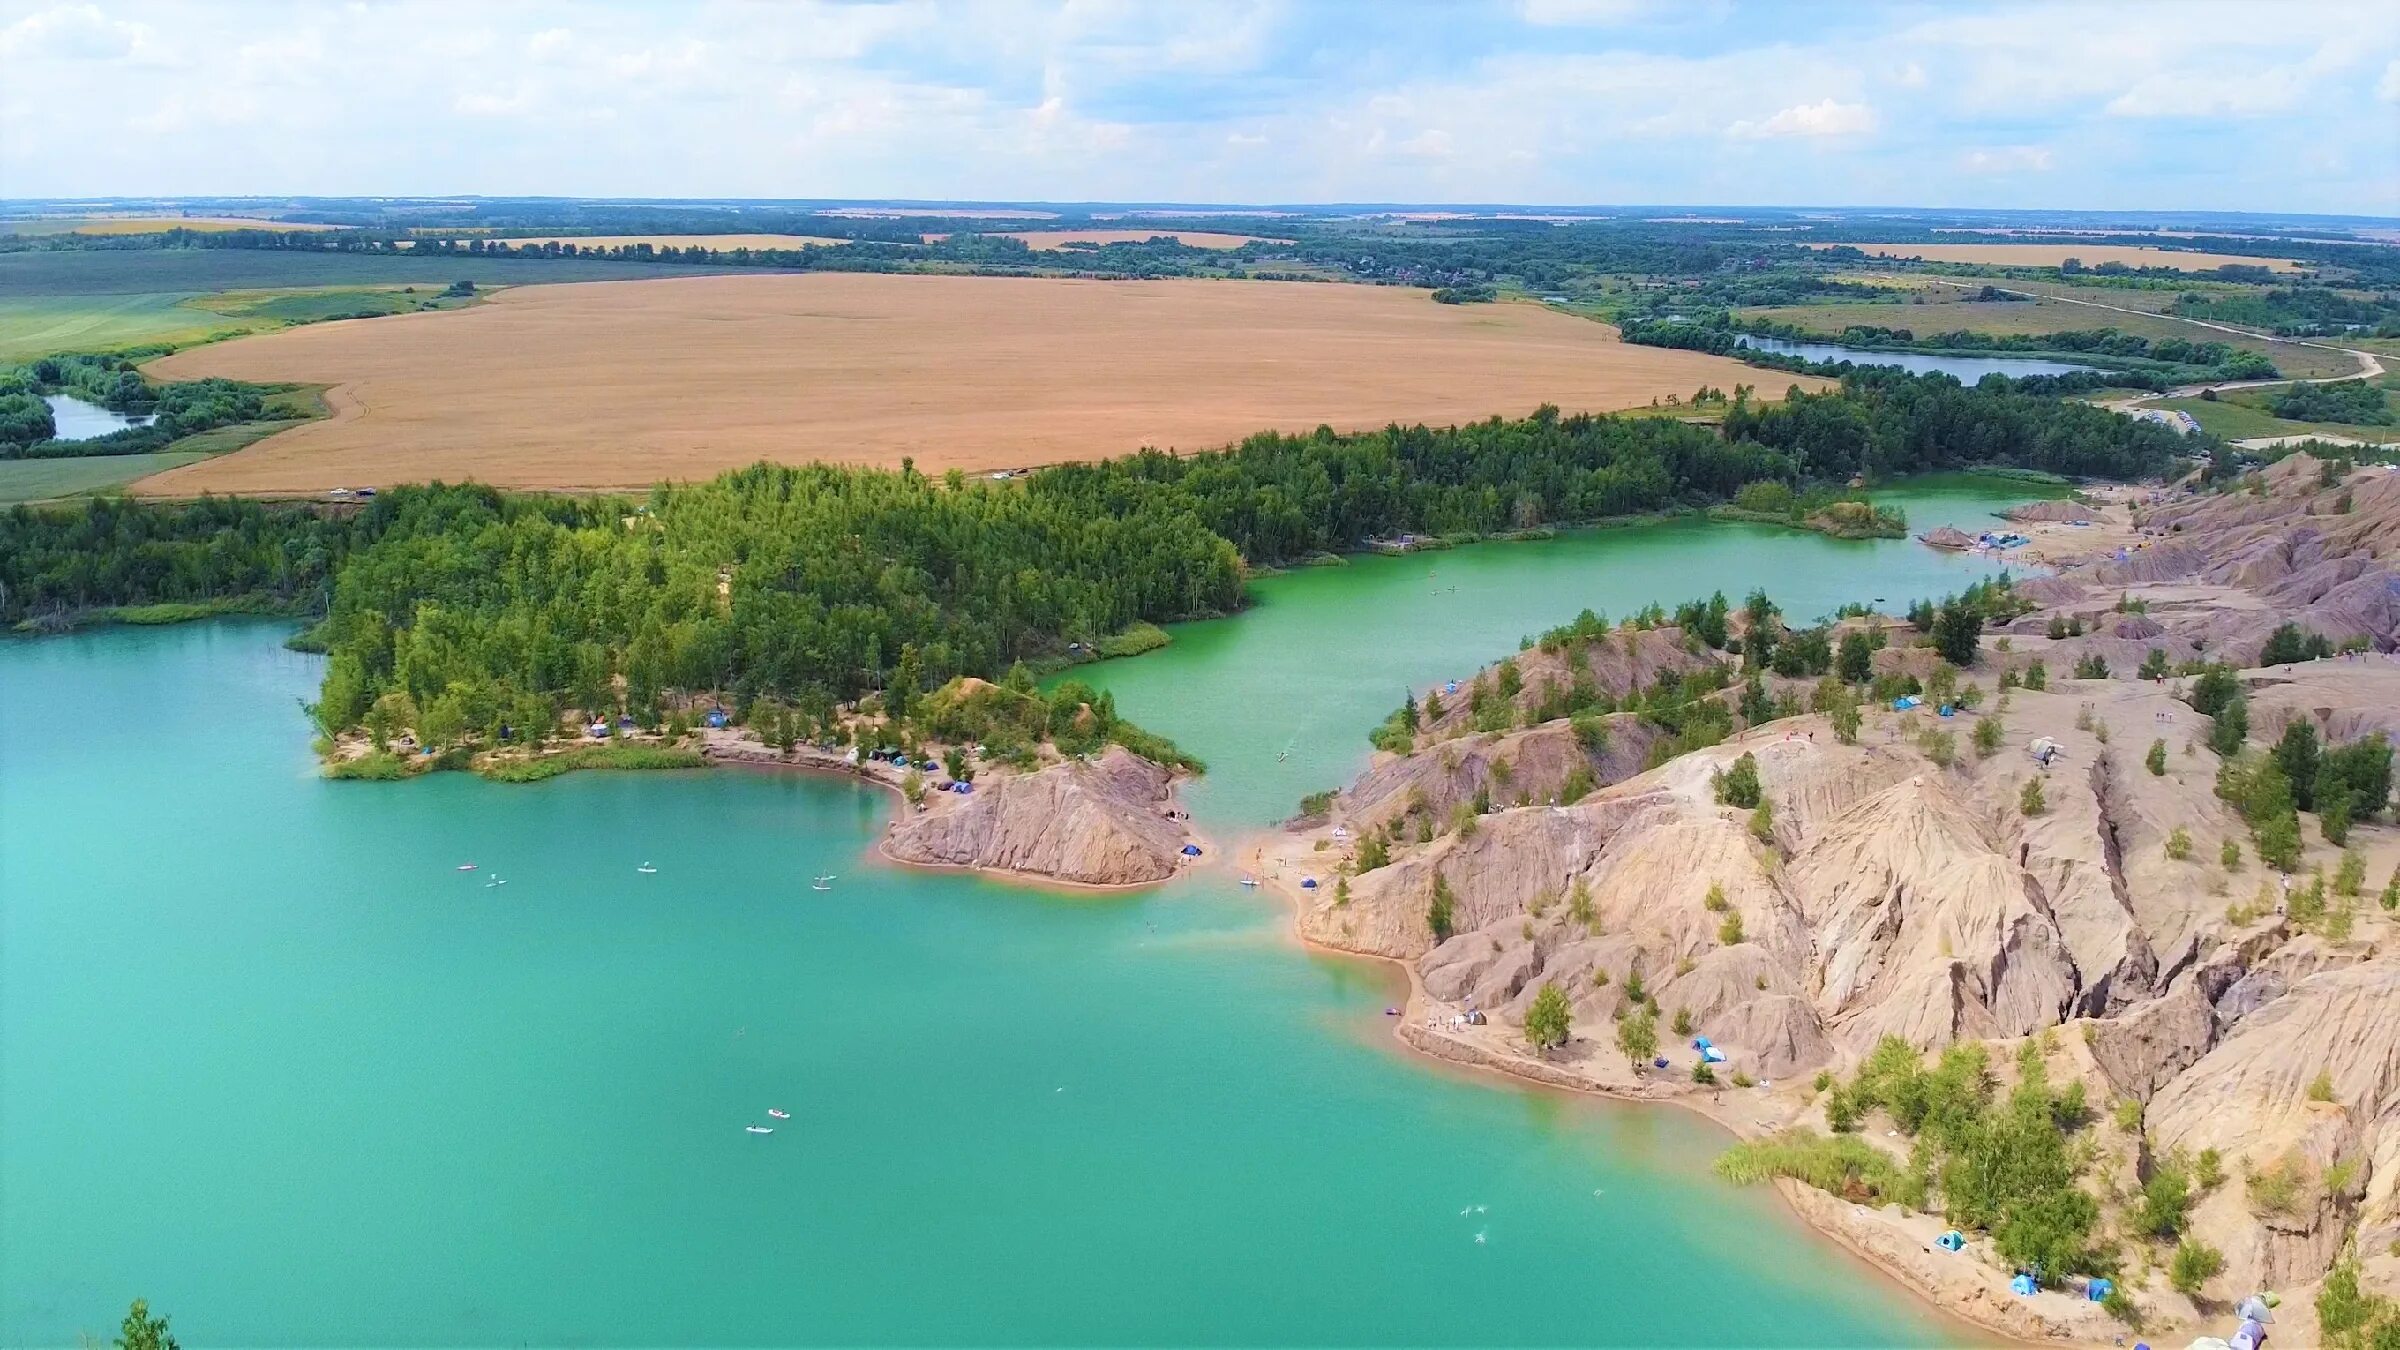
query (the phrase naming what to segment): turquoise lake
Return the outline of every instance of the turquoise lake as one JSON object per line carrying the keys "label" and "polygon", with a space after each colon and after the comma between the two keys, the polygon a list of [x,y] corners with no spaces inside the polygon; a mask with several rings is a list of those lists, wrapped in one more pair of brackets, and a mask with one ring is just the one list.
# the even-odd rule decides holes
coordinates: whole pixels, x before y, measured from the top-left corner
{"label": "turquoise lake", "polygon": [[[229,622],[0,643],[0,1346],[57,1346],[111,1333],[131,1297],[147,1297],[191,1347],[810,1344],[1669,1345],[1952,1345],[1963,1332],[1809,1232],[1770,1192],[1727,1187],[1707,1171],[1723,1141],[1690,1114],[1581,1099],[1442,1071],[1398,1051],[1381,1012],[1397,986],[1389,968],[1301,951],[1281,910],[1213,868],[1146,895],[1094,898],[871,862],[888,800],[844,781],[770,772],[591,774],[514,787],[451,774],[400,786],[317,779],[296,702],[313,693],[321,661],[281,649],[281,624]],[[1843,600],[1950,592],[1988,567],[1903,541],[1841,542],[1789,531],[1674,522],[1305,571],[1262,581],[1254,612],[1180,629],[1170,649],[1082,672],[1213,765],[1192,800],[1205,830],[1228,843],[1364,761],[1364,734],[1410,683],[1463,672],[1573,613],[1764,585],[1804,618]],[[1913,527],[1978,521],[2025,489],[1983,481],[1922,484],[1899,496]]]}

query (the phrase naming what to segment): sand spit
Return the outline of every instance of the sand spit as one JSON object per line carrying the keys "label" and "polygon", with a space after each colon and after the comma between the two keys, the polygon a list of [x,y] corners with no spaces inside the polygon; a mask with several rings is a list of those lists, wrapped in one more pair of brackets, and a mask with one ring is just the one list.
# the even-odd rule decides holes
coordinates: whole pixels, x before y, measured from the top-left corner
{"label": "sand spit", "polygon": [[[1143,887],[1173,878],[1185,864],[1184,845],[1197,843],[1174,796],[1178,774],[1113,745],[1088,761],[1063,759],[1026,772],[995,764],[980,769],[969,793],[927,791],[918,807],[901,802],[880,851],[894,861],[923,866],[960,868],[1087,888]],[[803,744],[781,753],[740,728],[702,731],[702,753],[716,762],[839,773],[901,792],[905,771],[885,762],[854,763],[845,752]]]}

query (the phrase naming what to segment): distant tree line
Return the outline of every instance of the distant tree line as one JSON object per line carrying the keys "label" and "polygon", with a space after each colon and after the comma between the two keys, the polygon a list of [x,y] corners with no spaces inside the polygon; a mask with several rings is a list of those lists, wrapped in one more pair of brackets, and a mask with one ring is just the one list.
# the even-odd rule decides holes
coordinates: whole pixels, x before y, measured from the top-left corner
{"label": "distant tree line", "polygon": [[356,726],[387,696],[467,719],[545,726],[568,707],[657,717],[678,691],[773,701],[818,714],[905,675],[908,696],[962,674],[996,679],[1018,661],[1057,657],[1134,625],[1228,612],[1243,603],[1245,568],[1347,550],[1396,533],[1474,535],[1723,501],[1760,480],[1791,484],[1980,463],[2135,476],[2164,467],[2174,434],[2091,409],[2004,391],[1897,375],[1762,409],[1737,396],[1721,429],[1644,416],[1562,416],[1554,409],[1456,427],[1255,436],[1227,450],[1176,457],[1158,452],[1044,469],[1017,483],[838,468],[754,466],[696,486],[657,487],[646,500],[516,497],[477,487],[396,488],[352,514],[219,501],[150,506],[111,502],[0,514],[0,618],[19,623],[96,607],[263,596],[294,612],[325,615],[312,636],[331,656],[316,715],[328,732]]}

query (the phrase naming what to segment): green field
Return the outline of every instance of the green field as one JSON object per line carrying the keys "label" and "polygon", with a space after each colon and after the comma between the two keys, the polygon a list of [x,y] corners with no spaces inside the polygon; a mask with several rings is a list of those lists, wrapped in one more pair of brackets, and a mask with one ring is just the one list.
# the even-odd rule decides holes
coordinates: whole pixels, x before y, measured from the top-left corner
{"label": "green field", "polygon": [[[2009,335],[2110,328],[2151,339],[2180,338],[2190,341],[2216,341],[2269,356],[2283,373],[2301,379],[2349,373],[2356,363],[2338,352],[2233,335],[2162,316],[2125,314],[2047,299],[2018,302],[1945,299],[1941,290],[1895,293],[1896,303],[1837,303],[1742,310],[1741,317],[1772,320],[1831,336],[1850,324],[1905,328],[1920,336],[1957,330]],[[2171,301],[2172,294],[2054,287],[2054,291],[2131,309]]]}
{"label": "green field", "polygon": [[218,249],[0,252],[0,365],[68,352],[104,352],[151,344],[187,345],[298,323],[364,313],[389,314],[456,304],[435,298],[451,281],[465,279],[482,286],[625,279],[702,273],[706,268],[572,260],[444,259]]}
{"label": "green field", "polygon": [[206,458],[207,454],[176,451],[150,454],[56,459],[0,461],[0,505],[82,495],[122,486],[137,479]]}
{"label": "green field", "polygon": [[706,274],[713,269],[698,266],[577,260],[447,258],[232,249],[36,250],[0,253],[0,302],[30,298],[194,294],[319,287],[417,285],[438,287],[462,278],[484,286],[605,280]]}
{"label": "green field", "polygon": [[[2154,407],[2189,412],[2204,430],[2228,440],[2304,435],[2322,435],[2375,443],[2400,443],[2400,426],[2287,421],[2273,416],[2264,406],[2273,396],[2272,390],[2225,393],[2213,402],[2196,398],[2160,400]],[[2396,376],[2384,377],[2386,403],[2400,413],[2400,395],[2394,392]]]}

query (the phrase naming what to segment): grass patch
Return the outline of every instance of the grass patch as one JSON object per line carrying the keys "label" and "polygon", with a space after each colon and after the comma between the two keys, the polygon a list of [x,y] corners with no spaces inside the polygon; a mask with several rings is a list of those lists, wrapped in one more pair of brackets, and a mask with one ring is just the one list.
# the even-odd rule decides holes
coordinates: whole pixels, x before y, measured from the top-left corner
{"label": "grass patch", "polygon": [[1776,1178],[1789,1178],[1853,1202],[1875,1205],[1896,1202],[1915,1210],[1924,1208],[1927,1190],[1925,1177],[1854,1135],[1824,1136],[1804,1127],[1736,1145],[1714,1163],[1719,1176],[1737,1184],[1752,1184]]}
{"label": "grass patch", "polygon": [[489,761],[477,769],[480,776],[495,782],[526,783],[541,781],[579,770],[645,770],[698,768],[706,765],[705,757],[697,750],[636,745],[587,745],[560,752],[527,758],[514,757]]}
{"label": "grass patch", "polygon": [[2228,440],[2305,435],[2336,436],[2358,441],[2378,443],[2400,442],[2400,427],[2287,421],[2234,396],[2222,396],[2214,401],[2192,398],[2162,400],[2152,406],[2189,413],[2203,430]]}
{"label": "grass patch", "polygon": [[177,450],[135,455],[0,461],[0,506],[86,495],[112,489],[147,476],[209,457],[205,454]]}
{"label": "grass patch", "polygon": [[1099,659],[1113,659],[1135,656],[1167,646],[1171,641],[1171,636],[1156,624],[1139,622],[1116,634],[1100,639],[1093,647]]}

